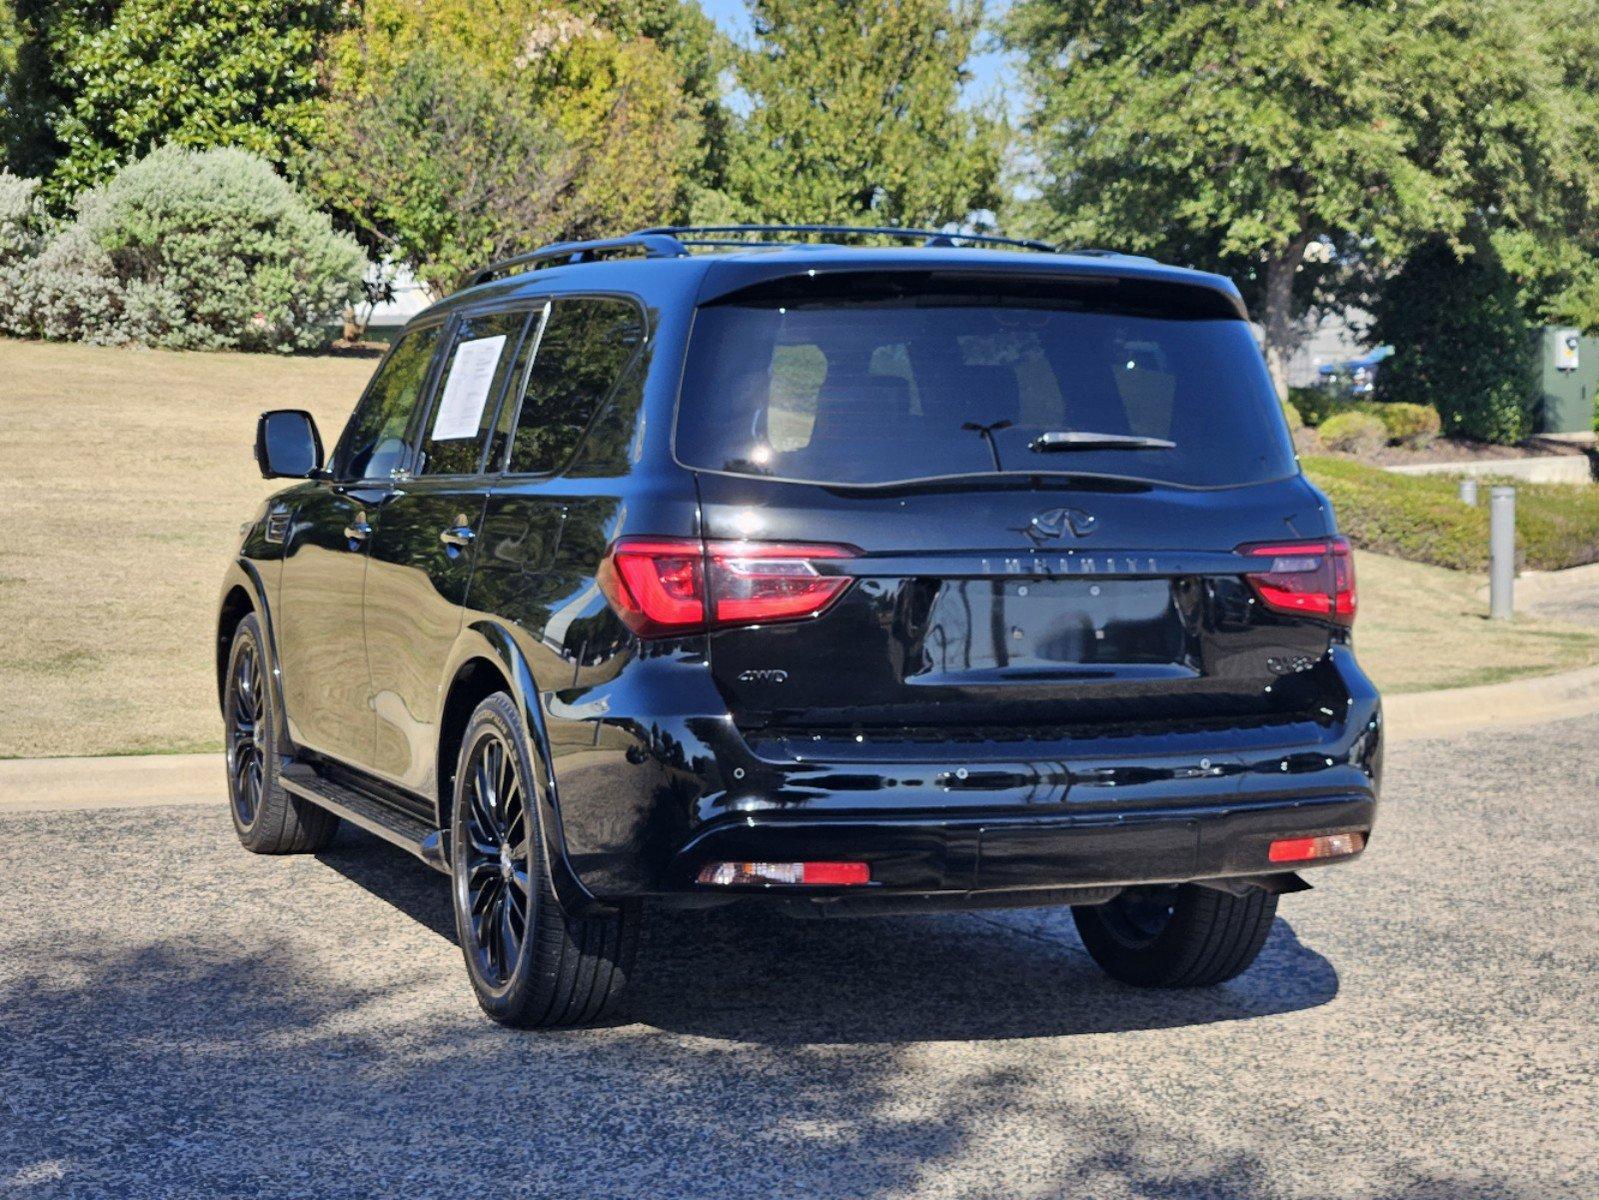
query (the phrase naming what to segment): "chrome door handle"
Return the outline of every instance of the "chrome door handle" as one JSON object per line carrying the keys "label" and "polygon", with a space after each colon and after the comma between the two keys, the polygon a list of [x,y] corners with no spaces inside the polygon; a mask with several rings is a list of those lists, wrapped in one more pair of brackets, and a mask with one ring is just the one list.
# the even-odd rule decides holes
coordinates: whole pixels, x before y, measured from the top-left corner
{"label": "chrome door handle", "polygon": [[372,533],[372,526],[363,519],[345,527],[344,532],[346,539],[353,542],[358,541],[364,541]]}
{"label": "chrome door handle", "polygon": [[463,525],[457,525],[444,529],[439,535],[440,541],[450,548],[463,549],[470,545],[475,538],[475,531],[471,526]]}

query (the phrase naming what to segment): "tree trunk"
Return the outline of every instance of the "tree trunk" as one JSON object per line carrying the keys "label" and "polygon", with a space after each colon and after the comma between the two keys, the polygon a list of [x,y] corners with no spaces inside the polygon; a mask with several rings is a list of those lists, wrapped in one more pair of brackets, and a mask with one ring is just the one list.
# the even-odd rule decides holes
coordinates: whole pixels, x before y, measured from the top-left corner
{"label": "tree trunk", "polygon": [[1294,345],[1293,288],[1295,275],[1302,262],[1309,240],[1308,235],[1301,235],[1284,247],[1281,253],[1269,259],[1266,265],[1266,280],[1264,310],[1262,317],[1265,356],[1269,372],[1281,399],[1288,397],[1288,361]]}

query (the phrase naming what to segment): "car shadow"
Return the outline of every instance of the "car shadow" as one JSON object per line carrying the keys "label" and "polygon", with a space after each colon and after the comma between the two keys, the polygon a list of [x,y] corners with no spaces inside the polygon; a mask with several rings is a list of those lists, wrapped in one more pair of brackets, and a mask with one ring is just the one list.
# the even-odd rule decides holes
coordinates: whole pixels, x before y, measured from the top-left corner
{"label": "car shadow", "polygon": [[[920,916],[806,920],[751,905],[698,911],[652,910],[624,1020],[666,1031],[776,1046],[990,1040],[1165,1029],[1255,1018],[1318,1007],[1338,995],[1339,977],[1329,960],[1300,941],[1289,922],[1279,916],[1258,962],[1240,977],[1216,988],[1189,990],[1146,990],[1122,985],[1104,975],[1086,955],[1067,908]],[[404,853],[361,831],[345,829],[334,847],[318,856],[324,864],[442,938],[456,942],[446,879]]]}

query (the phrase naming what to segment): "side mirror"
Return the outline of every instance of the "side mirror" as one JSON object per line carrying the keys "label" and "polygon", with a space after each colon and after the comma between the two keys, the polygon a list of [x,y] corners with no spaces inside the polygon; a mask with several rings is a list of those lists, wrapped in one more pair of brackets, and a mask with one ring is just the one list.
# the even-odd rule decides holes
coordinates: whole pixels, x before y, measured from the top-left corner
{"label": "side mirror", "polygon": [[313,418],[305,410],[274,410],[262,414],[258,421],[255,445],[255,458],[264,478],[310,478],[319,473],[323,464],[323,446]]}

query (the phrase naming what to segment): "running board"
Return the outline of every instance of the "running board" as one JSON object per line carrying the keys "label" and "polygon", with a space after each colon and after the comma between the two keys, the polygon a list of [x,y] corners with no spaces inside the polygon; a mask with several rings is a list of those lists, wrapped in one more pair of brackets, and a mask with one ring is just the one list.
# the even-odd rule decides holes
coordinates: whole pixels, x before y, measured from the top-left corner
{"label": "running board", "polygon": [[445,873],[449,871],[445,841],[441,832],[426,822],[405,814],[359,790],[322,777],[306,765],[294,764],[282,768],[279,778],[285,790],[322,808],[366,831],[409,852],[434,869]]}

